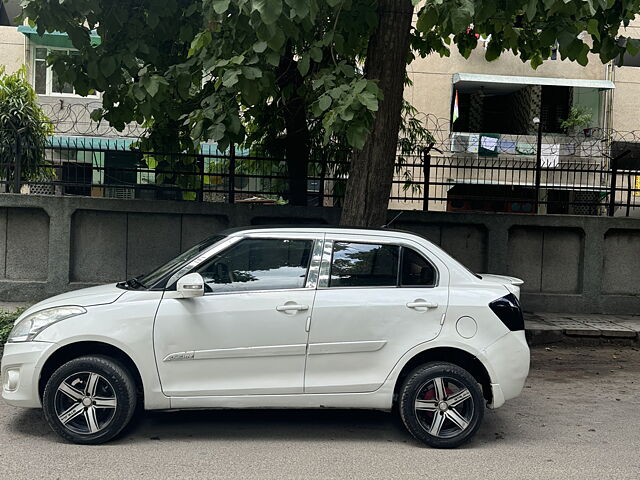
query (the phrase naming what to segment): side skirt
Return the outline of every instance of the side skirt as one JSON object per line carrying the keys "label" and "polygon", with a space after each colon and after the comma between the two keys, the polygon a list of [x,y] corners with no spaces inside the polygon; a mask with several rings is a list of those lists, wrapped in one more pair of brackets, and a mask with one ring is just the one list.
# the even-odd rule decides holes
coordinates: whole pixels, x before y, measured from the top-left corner
{"label": "side skirt", "polygon": [[374,392],[363,393],[315,394],[252,395],[220,396],[170,397],[170,409],[218,409],[252,409],[271,408],[294,409],[333,408],[392,410],[393,385],[386,384]]}

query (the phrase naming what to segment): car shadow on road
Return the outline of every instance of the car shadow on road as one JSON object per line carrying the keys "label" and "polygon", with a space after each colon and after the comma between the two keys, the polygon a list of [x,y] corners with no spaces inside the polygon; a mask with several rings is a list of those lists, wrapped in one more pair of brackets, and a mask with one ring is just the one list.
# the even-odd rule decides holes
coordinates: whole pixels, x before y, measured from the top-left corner
{"label": "car shadow on road", "polygon": [[[255,440],[310,441],[397,442],[417,446],[419,445],[405,429],[396,413],[362,410],[288,410],[267,409],[263,410],[203,410],[168,412],[158,411],[137,413],[131,423],[119,437],[110,443],[125,445],[157,441],[251,441]],[[18,411],[6,427],[22,435],[35,436],[56,442],[63,442],[48,427],[40,409]],[[494,437],[491,414],[484,420],[476,439],[468,445],[474,448],[492,443],[499,437]]]}

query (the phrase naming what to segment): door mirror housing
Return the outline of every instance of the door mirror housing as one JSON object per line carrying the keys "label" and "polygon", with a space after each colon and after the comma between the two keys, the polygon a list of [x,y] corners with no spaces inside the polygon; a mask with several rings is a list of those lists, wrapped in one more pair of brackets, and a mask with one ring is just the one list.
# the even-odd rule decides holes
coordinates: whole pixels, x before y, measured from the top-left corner
{"label": "door mirror housing", "polygon": [[190,273],[180,278],[177,282],[176,289],[180,298],[189,298],[204,296],[204,278],[198,273]]}

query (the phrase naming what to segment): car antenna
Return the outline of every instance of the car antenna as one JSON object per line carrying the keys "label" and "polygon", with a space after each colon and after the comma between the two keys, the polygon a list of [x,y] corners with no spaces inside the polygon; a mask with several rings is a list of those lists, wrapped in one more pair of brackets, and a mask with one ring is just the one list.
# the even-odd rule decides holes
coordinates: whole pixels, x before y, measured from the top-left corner
{"label": "car antenna", "polygon": [[386,224],[382,225],[381,228],[384,229],[391,225],[392,223],[404,213],[404,211],[400,211],[393,219]]}

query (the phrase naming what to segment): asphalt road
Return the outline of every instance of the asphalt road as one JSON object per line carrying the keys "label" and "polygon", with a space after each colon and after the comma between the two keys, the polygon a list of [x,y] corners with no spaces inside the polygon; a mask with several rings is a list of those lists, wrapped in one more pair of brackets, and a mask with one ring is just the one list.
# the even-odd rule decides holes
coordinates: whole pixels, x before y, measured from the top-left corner
{"label": "asphalt road", "polygon": [[379,412],[343,411],[228,411],[149,413],[138,419],[122,438],[104,446],[84,447],[64,443],[49,430],[39,410],[24,410],[0,404],[0,478],[13,479],[53,478],[68,479],[190,478],[289,479],[370,478],[509,479],[640,479],[640,351],[631,347],[556,347],[549,350],[538,348],[533,351],[533,369],[522,396],[495,411],[487,411],[483,425],[474,441],[459,450],[443,451],[424,448],[415,443],[393,416]]}

